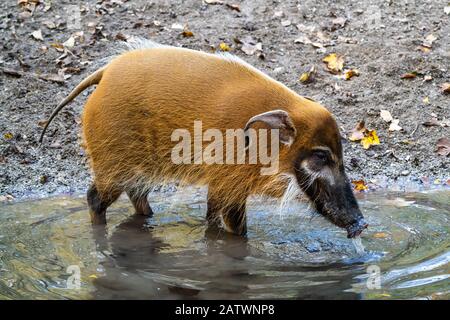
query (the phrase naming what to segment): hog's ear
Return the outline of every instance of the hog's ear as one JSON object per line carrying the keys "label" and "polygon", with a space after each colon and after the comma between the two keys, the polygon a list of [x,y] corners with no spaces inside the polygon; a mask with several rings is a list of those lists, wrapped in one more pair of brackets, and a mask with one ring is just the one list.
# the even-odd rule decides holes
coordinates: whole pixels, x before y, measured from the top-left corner
{"label": "hog's ear", "polygon": [[256,115],[249,119],[243,131],[246,133],[246,139],[245,144],[247,148],[250,142],[248,138],[247,132],[251,125],[257,122],[261,122],[266,124],[272,129],[279,129],[279,138],[281,143],[290,146],[293,142],[297,134],[296,129],[292,120],[287,112],[283,110],[274,110]]}

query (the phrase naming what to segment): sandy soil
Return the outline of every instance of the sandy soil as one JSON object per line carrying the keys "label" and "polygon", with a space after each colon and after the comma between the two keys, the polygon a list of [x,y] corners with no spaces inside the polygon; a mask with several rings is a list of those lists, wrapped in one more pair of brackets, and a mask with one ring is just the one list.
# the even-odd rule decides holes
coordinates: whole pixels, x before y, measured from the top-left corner
{"label": "sandy soil", "polygon": [[[198,0],[170,1],[93,1],[52,1],[24,1],[7,0],[0,2],[0,196],[17,198],[67,192],[84,192],[91,179],[83,151],[79,144],[80,114],[88,92],[62,111],[51,126],[44,144],[40,148],[37,142],[43,123],[56,105],[79,82],[102,62],[102,58],[113,55],[119,44],[130,36],[145,37],[162,43],[207,51],[218,48],[220,43],[227,43],[232,52],[301,94],[319,101],[334,113],[345,136],[364,118],[367,127],[376,131],[382,143],[365,151],[360,143],[347,141],[344,145],[348,174],[353,179],[364,179],[370,188],[404,186],[410,182],[426,185],[448,185],[450,156],[438,155],[437,140],[449,137],[450,95],[442,93],[441,84],[450,81],[450,16],[445,11],[445,1],[438,0],[424,1],[383,1],[379,0],[339,1],[314,0],[300,1],[236,1],[223,0],[224,4],[211,4]],[[358,69],[361,74],[346,81],[329,72],[322,61],[325,56],[334,52],[344,56],[344,69]],[[380,116],[380,109],[388,110],[403,129],[389,132],[389,125]],[[299,81],[300,74],[316,66],[317,73],[313,82],[304,84]],[[402,75],[415,72],[416,77],[403,79]],[[261,43],[262,51],[253,51],[255,43]],[[194,34],[182,33],[180,25]]]}

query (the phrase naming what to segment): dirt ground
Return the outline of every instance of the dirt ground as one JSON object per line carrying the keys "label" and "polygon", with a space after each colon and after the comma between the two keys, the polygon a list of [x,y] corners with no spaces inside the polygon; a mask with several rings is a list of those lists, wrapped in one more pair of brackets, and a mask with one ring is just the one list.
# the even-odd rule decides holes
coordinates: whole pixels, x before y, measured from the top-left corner
{"label": "dirt ground", "polygon": [[[367,128],[376,130],[381,143],[365,150],[360,143],[347,140],[344,144],[347,171],[351,179],[363,179],[370,189],[397,186],[402,188],[412,183],[418,185],[449,185],[449,158],[445,145],[438,148],[438,139],[450,137],[450,95],[443,92],[441,86],[450,80],[450,17],[445,1],[382,0],[336,1],[318,0],[294,1],[230,0],[216,1],[186,0],[171,1],[117,0],[54,1],[38,0],[8,0],[0,2],[0,195],[3,199],[42,196],[70,192],[84,192],[92,178],[79,139],[81,109],[89,92],[85,92],[59,114],[52,124],[42,147],[37,142],[43,123],[57,104],[79,82],[102,63],[104,57],[113,55],[117,47],[130,36],[139,36],[163,43],[211,52],[223,43],[230,47],[232,52],[299,93],[317,100],[333,112],[346,138],[359,121],[364,120]],[[358,69],[359,75],[346,80],[329,72],[322,61],[330,52],[344,56],[344,69]],[[389,124],[380,117],[380,109],[389,111],[399,121],[400,131],[389,131]],[[313,66],[317,69],[314,81],[306,84],[299,81],[300,76]]]}

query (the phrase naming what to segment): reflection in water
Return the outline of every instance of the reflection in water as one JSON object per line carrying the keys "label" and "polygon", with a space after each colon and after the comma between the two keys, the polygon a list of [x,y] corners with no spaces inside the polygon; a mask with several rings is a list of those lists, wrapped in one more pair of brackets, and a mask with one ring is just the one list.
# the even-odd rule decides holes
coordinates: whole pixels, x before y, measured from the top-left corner
{"label": "reflection in water", "polygon": [[[318,277],[307,281],[301,279],[301,274],[314,271],[326,272],[329,267],[318,267],[284,266],[271,275],[266,266],[258,266],[258,260],[245,261],[251,252],[246,239],[215,229],[205,229],[205,252],[194,251],[181,252],[164,252],[164,248],[170,248],[169,244],[154,236],[152,227],[148,226],[148,217],[133,215],[116,227],[110,238],[105,227],[93,226],[94,239],[100,252],[106,253],[108,257],[102,264],[104,268],[104,276],[93,281],[96,288],[94,296],[101,299],[122,298],[145,299],[166,299],[188,298],[192,299],[247,298],[250,292],[265,292],[268,298],[272,290],[288,289],[293,288],[296,292],[290,297],[304,299],[325,297],[348,298],[356,298],[357,294],[341,292],[343,287],[350,288],[355,274],[351,272],[346,273],[335,279],[331,277]],[[302,289],[309,281],[311,286],[308,290]],[[313,279],[318,283],[312,285]],[[331,268],[338,268],[337,264]]]}
{"label": "reflection in water", "polygon": [[[361,206],[371,227],[360,238],[365,251],[359,254],[344,232],[317,216],[304,215],[308,208],[302,204],[291,207],[279,217],[277,204],[255,201],[250,206],[248,240],[205,227],[205,210],[204,195],[195,193],[152,194],[151,199],[156,214],[150,219],[132,214],[131,206],[127,200],[117,202],[108,213],[108,226],[91,226],[84,198],[57,198],[0,205],[0,298],[55,299],[104,299],[108,298],[161,299],[256,299],[275,298],[298,299],[318,298],[335,299],[384,299],[421,298],[450,299],[449,277],[450,241],[450,191],[403,194],[369,194],[360,196]],[[72,290],[66,286],[69,279],[68,268],[80,270],[80,287]],[[367,286],[372,275],[366,272],[370,270],[378,270],[378,287]]]}

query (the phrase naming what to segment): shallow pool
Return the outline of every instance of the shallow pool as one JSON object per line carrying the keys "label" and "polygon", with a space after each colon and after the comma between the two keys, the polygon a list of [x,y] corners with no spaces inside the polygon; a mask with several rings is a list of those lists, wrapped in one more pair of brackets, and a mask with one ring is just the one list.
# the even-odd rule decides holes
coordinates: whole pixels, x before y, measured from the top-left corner
{"label": "shallow pool", "polygon": [[84,196],[60,197],[0,205],[0,299],[170,299],[174,298],[205,299],[260,299],[273,298],[294,299],[315,298],[338,299],[450,299],[450,190],[408,193],[371,193],[358,195],[363,212],[371,226],[361,235],[365,252],[357,251],[351,240],[347,239],[345,231],[337,228],[310,210],[306,204],[298,204],[280,212],[277,203],[258,200],[251,201],[249,216],[248,240],[224,234],[208,233],[205,227],[205,192],[197,190],[161,194],[155,193],[149,198],[156,215],[149,219],[134,215],[131,205],[125,197],[109,208],[107,227],[91,227]]}

